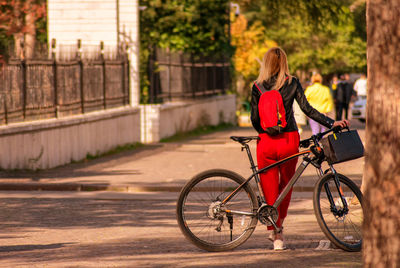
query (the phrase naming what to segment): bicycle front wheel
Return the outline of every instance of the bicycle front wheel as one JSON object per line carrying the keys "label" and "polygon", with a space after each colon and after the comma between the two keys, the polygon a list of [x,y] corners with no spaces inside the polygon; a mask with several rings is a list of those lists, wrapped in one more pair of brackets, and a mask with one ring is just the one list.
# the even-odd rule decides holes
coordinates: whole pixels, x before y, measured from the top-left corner
{"label": "bicycle front wheel", "polygon": [[356,184],[348,178],[341,174],[337,174],[339,184],[336,183],[334,174],[329,173],[322,177],[317,183],[314,190],[314,196],[313,201],[315,214],[318,222],[322,230],[329,240],[338,247],[346,251],[360,251],[362,244],[363,201],[362,194]]}
{"label": "bicycle front wheel", "polygon": [[245,179],[236,173],[226,170],[210,170],[199,174],[192,179],[185,185],[180,194],[177,204],[177,218],[179,226],[184,235],[194,244],[200,248],[209,251],[221,251],[230,250],[242,244],[250,237],[254,230],[258,220],[256,215],[258,206],[257,198],[249,184],[245,185],[234,197],[222,206],[221,202],[240,185],[245,182]]}

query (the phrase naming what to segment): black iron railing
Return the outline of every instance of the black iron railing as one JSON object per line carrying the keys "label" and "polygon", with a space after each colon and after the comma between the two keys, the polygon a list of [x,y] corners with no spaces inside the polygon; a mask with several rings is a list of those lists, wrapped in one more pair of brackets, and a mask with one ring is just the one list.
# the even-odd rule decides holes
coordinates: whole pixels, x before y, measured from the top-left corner
{"label": "black iron railing", "polygon": [[166,50],[159,49],[155,49],[150,57],[149,64],[149,71],[148,71],[150,83],[149,98],[149,103],[157,103],[176,100],[197,98],[214,95],[223,94],[229,89],[230,83],[230,63],[228,58],[222,57],[197,57],[188,54],[177,52],[170,52]]}
{"label": "black iron railing", "polygon": [[79,57],[66,61],[61,61],[54,59],[36,60],[10,60],[0,71],[0,124],[67,116],[126,105],[129,103],[129,63],[126,54],[118,56],[118,59],[108,60],[101,55],[95,60],[86,60]]}

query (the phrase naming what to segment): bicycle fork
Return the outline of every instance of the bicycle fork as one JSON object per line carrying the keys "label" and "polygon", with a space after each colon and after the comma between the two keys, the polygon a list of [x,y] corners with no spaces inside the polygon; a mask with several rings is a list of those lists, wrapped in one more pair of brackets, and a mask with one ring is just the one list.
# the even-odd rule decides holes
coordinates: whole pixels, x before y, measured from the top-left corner
{"label": "bicycle fork", "polygon": [[332,213],[336,216],[341,217],[346,214],[347,214],[348,210],[348,205],[346,200],[344,197],[344,193],[342,188],[340,184],[340,179],[339,181],[338,175],[336,171],[333,167],[334,166],[330,165],[330,169],[332,173],[334,176],[334,180],[335,186],[336,188],[342,204],[343,204],[343,206],[342,210],[338,210],[330,189],[328,183],[324,184],[325,191],[327,195],[328,199],[330,203],[330,209]]}

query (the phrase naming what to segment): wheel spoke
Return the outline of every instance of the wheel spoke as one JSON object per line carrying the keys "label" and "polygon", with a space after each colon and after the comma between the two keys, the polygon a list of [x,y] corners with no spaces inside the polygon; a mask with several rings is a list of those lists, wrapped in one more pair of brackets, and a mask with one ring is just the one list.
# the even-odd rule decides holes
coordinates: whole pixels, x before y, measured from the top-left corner
{"label": "wheel spoke", "polygon": [[236,214],[232,214],[232,241],[231,238],[231,230],[225,210],[232,210],[252,213],[257,207],[256,199],[249,186],[245,186],[232,197],[226,204],[222,205],[221,202],[245,180],[231,173],[219,172],[213,172],[218,174],[213,174],[212,172],[190,181],[186,190],[182,191],[181,195],[178,201],[178,222],[182,230],[193,243],[205,249],[212,251],[233,248],[244,242],[251,234],[254,230],[257,220],[256,216],[244,216]]}

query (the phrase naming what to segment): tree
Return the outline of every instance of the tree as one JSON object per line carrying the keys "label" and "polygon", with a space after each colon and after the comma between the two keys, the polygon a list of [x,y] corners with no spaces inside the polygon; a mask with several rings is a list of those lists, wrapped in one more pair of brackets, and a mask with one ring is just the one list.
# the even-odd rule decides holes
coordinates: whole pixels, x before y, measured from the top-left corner
{"label": "tree", "polygon": [[325,0],[321,1],[312,0],[306,1],[295,1],[285,0],[279,1],[265,0],[267,1],[257,0],[250,1],[242,0],[245,14],[251,25],[260,20],[266,29],[266,35],[273,40],[287,52],[290,70],[300,76],[305,73],[317,70],[323,74],[356,71],[366,71],[366,48],[365,35],[361,30],[365,25],[365,1],[340,0],[336,1]]}
{"label": "tree", "polygon": [[0,29],[8,36],[13,36],[14,41],[15,55],[20,58],[32,58],[34,52],[37,28],[36,24],[38,20],[46,15],[46,4],[44,0],[0,0]]}
{"label": "tree", "polygon": [[154,47],[167,48],[172,51],[180,51],[193,54],[198,57],[207,56],[218,57],[223,56],[228,58],[234,53],[229,41],[228,27],[229,17],[228,9],[229,5],[229,0],[167,0],[163,1],[157,0],[140,0],[140,6],[147,7],[140,13],[140,51],[141,103],[146,102],[147,94],[149,83],[147,75],[148,69],[148,60]]}
{"label": "tree", "polygon": [[230,52],[231,50],[228,38],[227,27],[229,18],[228,13],[228,0],[186,0],[182,1],[174,0],[161,1],[157,0],[141,0],[140,5],[147,8],[141,12],[140,20],[141,34],[141,42],[144,47],[153,46],[164,48],[168,48],[172,50],[207,55],[212,55]]}
{"label": "tree", "polygon": [[364,237],[364,246],[363,257],[365,267],[397,267],[400,262],[400,156],[400,85],[398,81],[400,74],[400,2],[395,0],[369,0],[367,4],[367,27],[368,81],[366,153],[364,176],[366,185],[364,194],[366,202],[363,233]]}
{"label": "tree", "polygon": [[249,90],[251,82],[257,78],[260,66],[258,63],[262,63],[263,56],[269,48],[277,46],[277,43],[267,38],[265,27],[259,21],[249,27],[246,19],[243,15],[239,15],[233,22],[231,27],[232,45],[236,48],[235,53],[233,56],[233,61],[236,74],[237,85],[236,88],[238,96],[240,101],[247,101],[250,97],[250,90]]}

